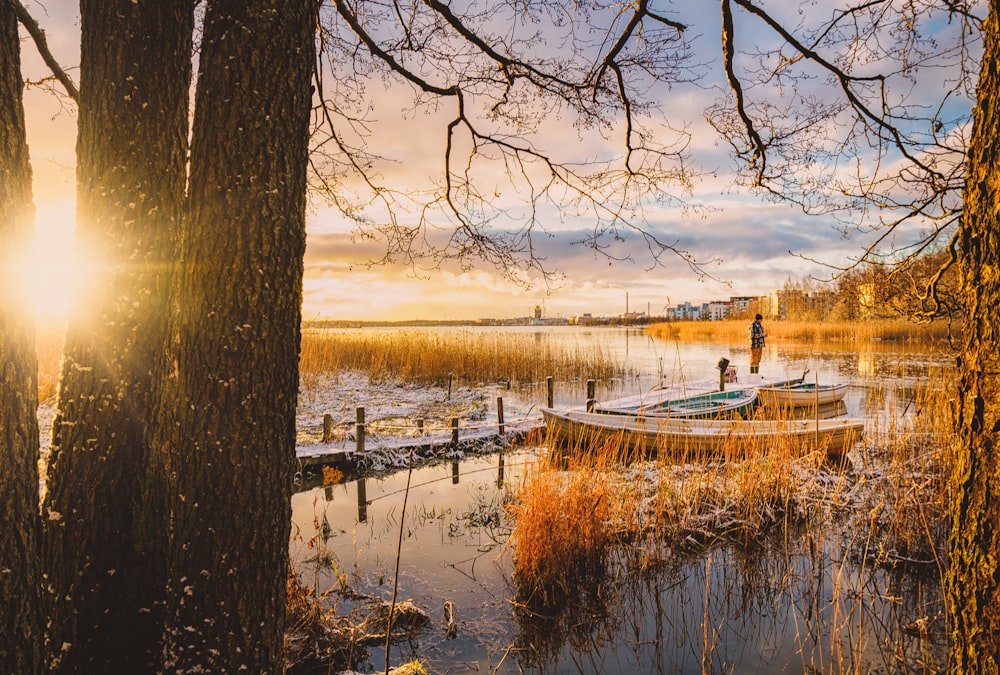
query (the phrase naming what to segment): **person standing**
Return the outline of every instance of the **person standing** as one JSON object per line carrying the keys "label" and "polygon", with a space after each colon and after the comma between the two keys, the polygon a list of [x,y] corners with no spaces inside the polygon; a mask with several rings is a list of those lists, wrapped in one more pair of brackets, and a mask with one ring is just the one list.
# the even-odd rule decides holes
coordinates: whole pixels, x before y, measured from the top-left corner
{"label": "person standing", "polygon": [[753,374],[759,373],[759,366],[765,344],[766,333],[761,322],[763,317],[758,313],[749,328],[750,344],[750,373]]}

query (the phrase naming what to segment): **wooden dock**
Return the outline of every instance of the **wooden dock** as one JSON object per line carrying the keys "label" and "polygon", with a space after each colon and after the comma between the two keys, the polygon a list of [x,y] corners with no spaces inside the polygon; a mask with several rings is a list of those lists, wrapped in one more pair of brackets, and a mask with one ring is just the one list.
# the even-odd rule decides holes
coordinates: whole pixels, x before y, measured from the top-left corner
{"label": "wooden dock", "polygon": [[422,461],[473,451],[482,452],[493,448],[502,449],[544,429],[544,421],[539,414],[505,423],[479,424],[463,429],[453,422],[450,432],[410,436],[374,436],[365,433],[364,422],[360,422],[352,438],[327,442],[299,443],[296,448],[297,471],[304,473],[319,470],[322,465],[334,466],[348,473],[369,470],[382,470],[406,467],[411,452]]}

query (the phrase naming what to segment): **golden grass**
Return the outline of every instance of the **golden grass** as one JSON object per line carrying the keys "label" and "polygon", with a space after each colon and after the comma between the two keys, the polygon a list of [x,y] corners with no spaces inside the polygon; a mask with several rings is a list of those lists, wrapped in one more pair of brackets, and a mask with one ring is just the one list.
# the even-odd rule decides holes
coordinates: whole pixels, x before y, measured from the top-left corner
{"label": "golden grass", "polygon": [[[562,592],[573,577],[567,559],[598,560],[593,541],[600,541],[603,554],[616,543],[628,542],[632,550],[648,549],[646,558],[655,558],[664,545],[678,552],[724,540],[747,547],[760,545],[776,529],[805,526],[817,529],[813,534],[820,542],[843,530],[851,534],[850,548],[857,556],[884,566],[907,562],[938,572],[943,569],[951,493],[948,485],[953,459],[949,393],[951,372],[938,373],[924,381],[910,405],[882,420],[871,420],[865,439],[850,455],[855,466],[830,464],[822,451],[804,452],[784,439],[724,448],[720,455],[642,458],[631,450],[608,443],[560,450],[561,463],[540,463],[520,488],[520,506],[514,509],[515,574],[521,588],[554,588]],[[566,542],[578,526],[583,531],[581,542]],[[585,508],[599,499],[609,503],[602,510]],[[566,522],[570,517],[584,521],[578,525]],[[594,522],[602,514],[607,523]],[[831,529],[835,522],[848,527]]]}
{"label": "golden grass", "polygon": [[[949,340],[949,326],[943,322],[925,324],[902,320],[887,321],[830,322],[764,321],[768,337],[790,342],[818,343],[834,343],[875,340],[933,343]],[[681,321],[653,324],[646,329],[649,334],[662,339],[685,341],[709,341],[742,342],[747,340],[749,322],[742,320],[722,321]]]}
{"label": "golden grass", "polygon": [[860,554],[878,564],[916,563],[943,570],[953,491],[950,478],[956,460],[952,411],[953,371],[932,372],[923,386],[914,391],[912,400],[906,404],[906,415],[876,421],[871,432],[873,442],[866,446],[862,459],[867,480],[858,484],[862,502],[854,512],[854,532],[866,534],[855,542]]}
{"label": "golden grass", "polygon": [[530,383],[550,376],[568,379],[579,377],[581,373],[596,380],[622,375],[625,367],[599,345],[570,347],[558,344],[542,333],[524,335],[497,332],[404,330],[380,332],[315,330],[304,332],[300,357],[300,372],[304,380],[323,374],[335,374],[341,371],[366,371],[372,381],[398,380],[415,383],[445,385],[451,376],[458,382],[475,383],[513,381]]}
{"label": "golden grass", "polygon": [[513,562],[520,595],[524,598],[547,604],[560,597],[572,594],[577,584],[590,584],[603,573],[606,566],[607,554],[613,542],[611,527],[614,493],[610,490],[609,475],[584,468],[570,473],[553,470],[540,472],[524,484],[518,502],[509,507],[517,521],[512,536],[517,542],[513,550]]}

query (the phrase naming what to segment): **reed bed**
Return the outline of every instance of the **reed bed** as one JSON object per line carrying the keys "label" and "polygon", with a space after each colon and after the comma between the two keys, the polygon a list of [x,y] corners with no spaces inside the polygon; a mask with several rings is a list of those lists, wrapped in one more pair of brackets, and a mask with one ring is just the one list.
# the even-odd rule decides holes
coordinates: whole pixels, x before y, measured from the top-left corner
{"label": "reed bed", "polygon": [[607,563],[607,556],[613,541],[610,526],[617,505],[609,474],[586,468],[571,473],[543,472],[524,485],[517,503],[509,507],[520,528],[513,556],[515,569],[522,588],[522,597],[545,604],[550,604],[571,594],[581,584],[592,586],[603,576]]}
{"label": "reed bed", "polygon": [[[798,579],[789,571],[788,588],[774,590],[794,598],[824,595],[824,604],[802,610],[809,615],[821,612],[830,618],[821,626],[813,617],[807,621],[812,640],[827,645],[802,659],[810,672],[846,672],[859,665],[870,641],[876,639],[897,659],[917,658],[931,669],[946,638],[942,592],[951,496],[949,480],[954,459],[951,426],[951,372],[932,373],[907,406],[869,424],[864,441],[850,452],[851,464],[835,465],[825,460],[822,452],[805,452],[782,441],[756,447],[726,447],[717,456],[645,457],[607,443],[597,447],[555,448],[525,479],[513,513],[514,571],[519,597],[545,597],[546,589],[572,595],[572,564],[594,564],[605,559],[621,581],[678,556],[703,555],[724,541],[745,552],[773,549],[776,542],[800,541],[816,560],[843,560],[843,550],[864,570],[884,570],[893,575],[912,574],[932,590],[920,592],[920,602],[898,601],[890,612],[892,625],[881,615],[867,631],[851,623],[861,614],[876,614],[873,602],[883,603],[886,592],[867,571],[860,589],[849,590],[842,562],[836,563],[830,591],[818,592],[813,578]],[[573,531],[572,517],[584,519],[587,531],[604,531],[601,551],[560,541]],[[579,490],[571,507],[554,494],[571,489]],[[787,562],[796,556],[790,550],[776,555]],[[601,509],[591,508],[598,500],[611,502]],[[706,659],[712,660],[710,640],[706,641]],[[712,593],[736,592],[714,586]],[[547,536],[553,526],[563,535]],[[593,522],[603,512],[604,524]]]}
{"label": "reed bed", "polygon": [[[956,327],[943,322],[928,324],[902,320],[839,322],[774,321],[764,321],[768,337],[788,342],[813,343],[839,343],[877,340],[933,344],[949,340]],[[670,340],[743,342],[747,340],[749,322],[744,320],[728,320],[724,321],[679,321],[653,324],[647,328],[647,332],[655,337]]]}
{"label": "reed bed", "polygon": [[585,372],[589,378],[601,379],[619,377],[626,371],[624,365],[601,346],[561,345],[541,334],[510,335],[491,332],[402,330],[389,332],[316,330],[304,332],[300,357],[300,371],[304,380],[345,371],[366,371],[371,381],[380,382],[398,380],[412,383],[444,385],[452,378],[469,383],[498,382],[535,382],[549,376],[573,380]]}

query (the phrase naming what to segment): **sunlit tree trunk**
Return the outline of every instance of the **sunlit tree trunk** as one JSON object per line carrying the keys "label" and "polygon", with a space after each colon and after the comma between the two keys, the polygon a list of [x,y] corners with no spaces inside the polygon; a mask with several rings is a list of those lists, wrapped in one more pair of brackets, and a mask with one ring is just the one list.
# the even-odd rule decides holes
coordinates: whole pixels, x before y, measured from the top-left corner
{"label": "sunlit tree trunk", "polygon": [[30,257],[33,209],[31,191],[31,173],[25,135],[17,22],[11,0],[0,0],[0,501],[0,673],[32,673],[41,671],[43,622],[40,601],[38,486],[39,435],[37,420],[37,367],[34,337],[34,317],[31,304],[32,280],[18,263]]}
{"label": "sunlit tree trunk", "polygon": [[44,552],[54,601],[50,642],[56,670],[79,672],[145,672],[150,655],[158,650],[162,613],[164,514],[149,512],[144,499],[154,398],[167,342],[170,266],[175,261],[184,194],[193,22],[193,1],[137,2],[130,0],[83,0],[80,5],[82,38],[77,149],[77,247],[84,266],[73,302],[67,335],[43,513]]}
{"label": "sunlit tree trunk", "polygon": [[953,641],[949,673],[997,673],[1000,656],[1000,454],[1000,363],[998,336],[1000,329],[1000,155],[1000,39],[997,20],[1000,2],[990,1],[990,16],[983,30],[984,46],[965,190],[959,265],[962,297],[965,314],[958,406],[959,449],[953,480],[956,492],[949,548],[951,568],[947,578],[948,596],[953,622],[951,629]]}
{"label": "sunlit tree trunk", "polygon": [[176,377],[166,389],[164,416],[177,415],[176,423],[163,426],[176,482],[175,523],[171,547],[171,609],[165,653],[167,672],[282,672],[292,464],[294,457],[302,272],[305,243],[305,200],[308,134],[317,3],[313,0],[223,0],[208,3],[200,59],[191,154],[191,169],[176,340]]}

